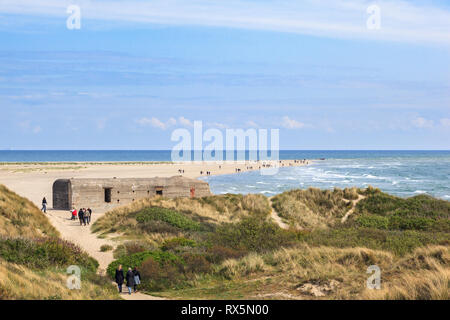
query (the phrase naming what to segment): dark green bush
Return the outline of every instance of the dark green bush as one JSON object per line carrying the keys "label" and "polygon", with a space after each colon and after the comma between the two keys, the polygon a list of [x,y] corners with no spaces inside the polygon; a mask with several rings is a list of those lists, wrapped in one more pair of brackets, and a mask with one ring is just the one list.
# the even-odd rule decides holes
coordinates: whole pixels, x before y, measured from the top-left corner
{"label": "dark green bush", "polygon": [[181,237],[177,238],[173,238],[165,241],[162,246],[161,249],[165,251],[170,250],[175,250],[176,248],[183,247],[192,247],[192,248],[197,246],[197,243],[193,240]]}
{"label": "dark green bush", "polygon": [[282,229],[277,225],[263,219],[249,218],[245,218],[237,223],[229,223],[218,227],[215,233],[211,237],[212,242],[216,244],[232,248],[238,250],[257,251],[259,252],[276,249],[282,246],[287,246],[293,243],[295,239],[295,234],[291,232]]}
{"label": "dark green bush", "polygon": [[183,263],[182,259],[175,255],[169,252],[159,251],[145,251],[121,257],[113,262],[108,266],[107,271],[108,275],[113,278],[115,274],[115,270],[117,269],[119,265],[122,265],[125,270],[129,268],[137,267],[141,266],[144,261],[151,258],[160,263],[171,263],[176,264]]}
{"label": "dark green bush", "polygon": [[71,265],[77,265],[93,272],[97,270],[98,266],[98,262],[74,244],[70,242],[55,238],[42,238],[33,240],[20,238],[0,238],[0,257],[7,261],[33,268],[64,267]]}
{"label": "dark green bush", "polygon": [[237,259],[242,257],[247,254],[247,250],[238,250],[218,245],[215,245],[207,249],[207,253],[206,258],[212,263],[219,263],[227,259]]}
{"label": "dark green bush", "polygon": [[165,208],[157,207],[151,207],[145,209],[141,211],[136,214],[136,219],[140,224],[144,224],[155,221],[162,221],[172,226],[183,230],[190,231],[201,231],[201,224],[193,220],[181,213],[174,210]]}

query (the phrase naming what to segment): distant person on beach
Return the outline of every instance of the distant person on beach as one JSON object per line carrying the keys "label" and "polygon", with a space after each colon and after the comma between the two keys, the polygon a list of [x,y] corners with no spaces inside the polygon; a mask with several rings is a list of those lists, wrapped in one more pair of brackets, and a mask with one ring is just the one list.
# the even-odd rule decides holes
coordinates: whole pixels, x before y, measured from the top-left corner
{"label": "distant person on beach", "polygon": [[122,268],[122,265],[119,265],[118,269],[116,269],[115,276],[115,282],[117,283],[118,287],[119,293],[122,293],[122,286],[124,282],[124,276]]}
{"label": "distant person on beach", "polygon": [[45,197],[44,197],[42,201],[42,207],[41,211],[44,211],[42,212],[46,213],[47,207],[47,201]]}
{"label": "distant person on beach", "polygon": [[71,213],[72,215],[71,220],[76,220],[78,214],[76,209],[74,207]]}
{"label": "distant person on beach", "polygon": [[84,223],[85,226],[85,223],[84,212],[82,208],[81,207],[78,213],[78,216],[80,224],[81,227]]}
{"label": "distant person on beach", "polygon": [[126,275],[126,279],[128,291],[131,296],[132,288],[133,288],[135,283],[134,280],[134,276],[133,272],[131,268],[128,268],[128,271]]}
{"label": "distant person on beach", "polygon": [[141,277],[140,273],[137,269],[137,267],[134,267],[133,271],[134,279],[134,292],[137,292],[137,287],[141,282]]}

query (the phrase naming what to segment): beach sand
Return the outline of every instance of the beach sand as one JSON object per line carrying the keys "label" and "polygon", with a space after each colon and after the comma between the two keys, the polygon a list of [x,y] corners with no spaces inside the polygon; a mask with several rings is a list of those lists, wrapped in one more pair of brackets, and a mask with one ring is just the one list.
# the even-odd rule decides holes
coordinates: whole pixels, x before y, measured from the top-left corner
{"label": "beach sand", "polygon": [[[262,163],[246,163],[226,162],[219,164],[212,162],[195,163],[191,162],[187,163],[81,163],[52,163],[44,164],[40,163],[4,164],[0,164],[0,183],[22,196],[32,201],[40,208],[42,199],[46,197],[48,204],[47,217],[60,233],[62,238],[77,244],[99,262],[99,272],[104,273],[106,268],[113,259],[112,251],[101,252],[100,247],[106,243],[114,247],[118,244],[115,240],[98,238],[96,234],[92,233],[89,226],[80,226],[78,221],[70,220],[70,211],[52,210],[52,185],[55,180],[63,178],[126,178],[167,177],[180,175],[179,170],[184,170],[183,177],[197,178],[201,176],[206,176],[206,172],[210,171],[211,175],[232,174],[238,169],[242,172],[258,170]],[[279,167],[298,166],[308,165],[310,161],[283,160],[278,163]],[[122,295],[126,299],[146,300],[159,298],[137,293],[130,296]],[[93,212],[91,224],[101,217],[105,212]]]}

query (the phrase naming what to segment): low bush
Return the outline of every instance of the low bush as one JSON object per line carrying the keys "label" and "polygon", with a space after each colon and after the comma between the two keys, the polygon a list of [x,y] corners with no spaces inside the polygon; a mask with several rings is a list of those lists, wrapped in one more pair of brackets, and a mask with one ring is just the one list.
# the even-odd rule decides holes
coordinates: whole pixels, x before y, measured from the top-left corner
{"label": "low bush", "polygon": [[247,252],[246,250],[238,250],[226,247],[219,245],[215,245],[207,249],[207,254],[206,258],[211,262],[216,264],[228,259],[238,259],[244,256]]}
{"label": "low bush", "polygon": [[103,252],[111,251],[113,248],[111,245],[104,244],[106,245],[102,245],[100,248],[100,251]]}
{"label": "low bush", "polygon": [[246,218],[237,223],[229,223],[218,227],[215,233],[210,236],[213,243],[238,250],[255,251],[260,252],[274,249],[292,244],[295,239],[295,234],[289,231],[283,230],[277,225],[264,219]]}
{"label": "low bush", "polygon": [[145,224],[155,221],[161,221],[166,223],[173,227],[178,228],[182,230],[189,231],[201,231],[201,224],[193,220],[186,216],[181,213],[174,210],[160,207],[151,207],[142,210],[136,214],[136,219],[138,223]]}
{"label": "low bush", "polygon": [[78,265],[83,267],[90,271],[96,271],[98,267],[98,262],[74,244],[70,242],[55,238],[41,238],[33,240],[18,238],[0,238],[0,257],[7,261],[33,268],[64,267],[71,265]]}
{"label": "low bush", "polygon": [[108,266],[107,271],[108,275],[113,278],[115,274],[115,270],[117,269],[119,265],[122,265],[124,269],[136,267],[141,266],[143,262],[150,258],[160,263],[171,263],[176,265],[182,263],[183,263],[182,259],[175,255],[169,252],[161,251],[145,251],[121,257],[113,262]]}
{"label": "low bush", "polygon": [[161,249],[165,251],[170,250],[174,250],[181,247],[192,247],[192,248],[197,246],[197,244],[194,240],[188,239],[181,237],[176,237],[178,238],[173,238],[165,241],[162,246]]}

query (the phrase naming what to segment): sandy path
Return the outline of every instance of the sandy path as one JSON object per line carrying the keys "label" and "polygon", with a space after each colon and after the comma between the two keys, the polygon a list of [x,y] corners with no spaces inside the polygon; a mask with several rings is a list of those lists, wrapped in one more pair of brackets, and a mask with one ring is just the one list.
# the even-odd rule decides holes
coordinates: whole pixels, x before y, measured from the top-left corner
{"label": "sandy path", "polygon": [[283,221],[276,211],[273,207],[272,200],[273,197],[270,197],[269,200],[271,208],[271,218],[277,223],[280,228],[285,229],[289,229],[289,225],[283,222]]}
{"label": "sandy path", "polygon": [[358,199],[354,200],[351,200],[352,204],[352,207],[345,215],[341,220],[341,223],[345,223],[350,215],[353,214],[354,211],[356,207],[357,203],[365,198],[365,196],[358,194]]}

